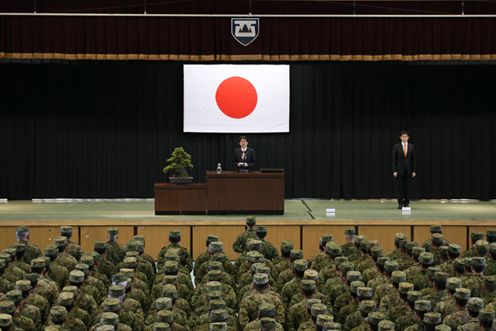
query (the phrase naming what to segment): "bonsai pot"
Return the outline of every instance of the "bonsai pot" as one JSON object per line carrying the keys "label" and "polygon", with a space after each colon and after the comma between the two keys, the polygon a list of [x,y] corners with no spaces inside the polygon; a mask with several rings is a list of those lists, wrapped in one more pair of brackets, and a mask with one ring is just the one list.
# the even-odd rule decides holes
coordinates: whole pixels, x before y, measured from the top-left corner
{"label": "bonsai pot", "polygon": [[193,181],[193,177],[169,177],[169,182],[173,184],[182,185],[191,184]]}

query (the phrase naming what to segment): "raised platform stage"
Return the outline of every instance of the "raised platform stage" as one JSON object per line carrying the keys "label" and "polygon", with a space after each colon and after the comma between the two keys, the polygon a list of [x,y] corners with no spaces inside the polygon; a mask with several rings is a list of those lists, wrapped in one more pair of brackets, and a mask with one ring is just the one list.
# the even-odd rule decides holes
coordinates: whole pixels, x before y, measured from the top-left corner
{"label": "raised platform stage", "polygon": [[[318,239],[324,233],[331,233],[339,244],[344,240],[344,230],[350,227],[371,239],[378,239],[386,251],[393,249],[393,234],[401,231],[410,238],[420,243],[429,237],[429,226],[433,224],[443,224],[446,239],[459,244],[464,248],[468,247],[470,232],[496,229],[496,203],[484,202],[417,201],[412,203],[412,213],[404,216],[400,210],[395,209],[396,203],[390,200],[343,201],[303,199],[285,200],[285,215],[257,215],[258,224],[266,226],[268,230],[268,239],[277,246],[285,239],[293,240],[295,246],[304,250],[306,257],[310,257],[318,253]],[[234,258],[238,255],[231,250],[232,243],[237,235],[243,231],[244,215],[235,215],[155,216],[153,200],[141,201],[112,201],[69,203],[33,203],[29,201],[15,201],[0,205],[0,248],[4,248],[15,241],[15,226],[26,225],[31,228],[31,240],[42,248],[49,244],[54,236],[58,236],[59,225],[72,225],[74,229],[74,241],[78,241],[85,250],[90,250],[95,240],[105,240],[107,226],[117,226],[120,230],[120,242],[123,244],[135,234],[145,234],[147,253],[156,256],[162,246],[167,243],[167,234],[170,229],[180,229],[182,233],[182,243],[191,250],[194,258],[205,249],[205,241],[208,234],[218,234],[225,244],[227,256]],[[326,217],[325,208],[336,208],[336,216]]]}

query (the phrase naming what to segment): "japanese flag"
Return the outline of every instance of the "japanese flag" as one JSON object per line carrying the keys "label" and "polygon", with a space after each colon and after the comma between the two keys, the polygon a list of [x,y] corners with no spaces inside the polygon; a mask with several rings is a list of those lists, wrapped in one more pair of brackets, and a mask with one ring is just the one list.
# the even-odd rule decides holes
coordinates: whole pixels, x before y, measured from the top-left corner
{"label": "japanese flag", "polygon": [[289,65],[184,65],[184,132],[248,133],[271,132],[289,132]]}

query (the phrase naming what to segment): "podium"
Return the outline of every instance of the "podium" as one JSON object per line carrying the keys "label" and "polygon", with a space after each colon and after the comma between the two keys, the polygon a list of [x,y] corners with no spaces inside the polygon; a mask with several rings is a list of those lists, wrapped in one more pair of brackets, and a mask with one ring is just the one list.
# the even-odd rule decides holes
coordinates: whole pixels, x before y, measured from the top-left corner
{"label": "podium", "polygon": [[208,214],[227,214],[231,213],[246,214],[252,213],[275,214],[284,214],[284,173],[237,172],[233,171],[226,171],[219,174],[215,172],[207,171],[207,180]]}
{"label": "podium", "polygon": [[155,215],[177,214],[284,214],[284,173],[239,172],[231,171],[226,171],[219,173],[212,171],[206,171],[206,183],[199,183],[187,185],[179,185],[167,183],[155,183]]}

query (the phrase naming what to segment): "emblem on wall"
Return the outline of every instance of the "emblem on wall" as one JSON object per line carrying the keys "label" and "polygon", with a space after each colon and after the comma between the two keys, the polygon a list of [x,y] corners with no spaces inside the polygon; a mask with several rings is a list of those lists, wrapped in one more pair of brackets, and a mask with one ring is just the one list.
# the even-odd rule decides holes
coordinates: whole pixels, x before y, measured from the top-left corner
{"label": "emblem on wall", "polygon": [[259,18],[231,18],[231,33],[234,39],[242,45],[247,46],[250,44],[258,37],[260,25]]}

